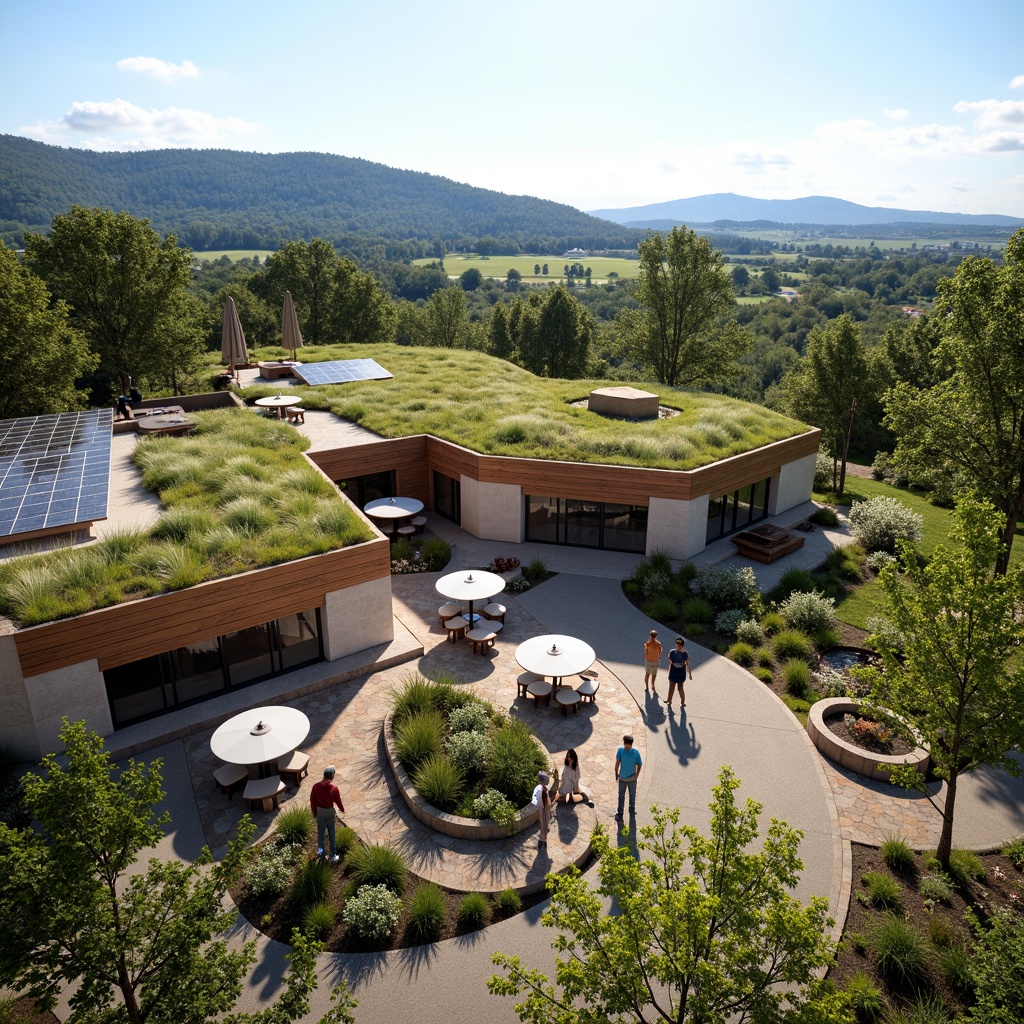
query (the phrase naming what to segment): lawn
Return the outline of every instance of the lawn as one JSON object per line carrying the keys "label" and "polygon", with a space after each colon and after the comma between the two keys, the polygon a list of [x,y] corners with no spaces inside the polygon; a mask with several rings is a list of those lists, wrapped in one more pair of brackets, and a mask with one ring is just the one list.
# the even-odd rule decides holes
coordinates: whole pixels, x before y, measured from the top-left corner
{"label": "lawn", "polygon": [[234,262],[244,259],[250,259],[254,256],[258,256],[263,261],[269,256],[275,255],[276,250],[264,249],[244,249],[242,250],[226,250],[194,251],[193,256],[199,260],[212,262],[226,256]]}
{"label": "lawn", "polygon": [[[444,259],[444,270],[450,276],[460,276],[466,269],[477,268],[485,278],[505,278],[509,269],[517,269],[525,281],[564,281],[563,267],[567,264],[582,263],[585,268],[590,266],[593,280],[604,280],[611,271],[624,279],[637,278],[639,271],[639,260],[632,259],[601,257],[583,257],[570,259],[561,255],[524,255],[508,256],[502,255],[490,257],[468,254],[447,254]],[[542,267],[546,263],[550,272],[547,276],[534,274],[534,267],[538,264]],[[422,266],[436,261],[431,258],[414,260],[412,264]]]}
{"label": "lawn", "polygon": [[[427,432],[486,454],[565,461],[689,470],[805,432],[807,426],[762,407],[718,395],[656,386],[663,405],[680,411],[677,416],[631,423],[598,415],[572,403],[584,400],[592,389],[608,385],[607,381],[540,378],[508,362],[476,351],[359,344],[318,347],[313,359],[373,358],[396,376],[392,379],[296,389],[307,408],[327,409],[389,439]],[[275,385],[246,388],[246,401],[279,391]],[[649,391],[655,385],[639,382],[635,386]],[[305,347],[299,355],[309,361]]]}

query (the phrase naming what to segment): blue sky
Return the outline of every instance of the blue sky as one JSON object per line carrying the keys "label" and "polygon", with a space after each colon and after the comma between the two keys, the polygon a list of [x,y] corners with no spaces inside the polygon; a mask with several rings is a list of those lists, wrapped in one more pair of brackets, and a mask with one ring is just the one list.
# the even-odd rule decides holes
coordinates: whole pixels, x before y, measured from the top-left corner
{"label": "blue sky", "polygon": [[375,3],[154,0],[75,2],[0,0],[0,32],[6,41],[0,131],[65,146],[123,150],[177,146],[274,152],[321,151],[368,159],[509,193],[538,195],[585,209],[627,206],[726,191],[765,198],[830,195],[869,205],[1024,216],[1024,4],[1021,0],[837,1],[700,0],[554,3],[379,0]]}

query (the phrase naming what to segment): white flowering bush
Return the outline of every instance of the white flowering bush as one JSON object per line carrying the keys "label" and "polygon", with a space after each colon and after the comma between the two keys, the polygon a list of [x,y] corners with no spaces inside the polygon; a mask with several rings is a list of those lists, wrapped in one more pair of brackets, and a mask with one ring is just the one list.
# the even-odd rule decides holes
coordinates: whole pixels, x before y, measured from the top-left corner
{"label": "white flowering bush", "polygon": [[735,637],[738,628],[741,623],[747,620],[747,612],[742,609],[732,609],[722,612],[717,615],[715,619],[715,628],[718,632]]}
{"label": "white flowering bush", "polygon": [[489,743],[486,735],[480,731],[462,731],[453,734],[448,740],[447,749],[450,760],[457,770],[465,776],[473,774],[484,774],[489,758]]}
{"label": "white flowering bush", "polygon": [[850,529],[867,552],[882,550],[895,554],[898,540],[916,542],[922,537],[923,518],[892,497],[881,496],[853,505],[849,515]]}
{"label": "white flowering bush", "polygon": [[406,574],[412,574],[426,572],[432,570],[430,564],[423,560],[395,559],[391,561],[391,574],[397,575]]}
{"label": "white flowering bush", "polygon": [[698,569],[691,584],[692,591],[718,609],[726,609],[747,608],[758,593],[757,581],[753,569],[748,566],[738,569],[714,565],[705,565]]}
{"label": "white flowering bush", "polygon": [[509,593],[519,593],[530,589],[531,585],[524,575],[521,573],[506,583],[505,591]]}
{"label": "white flowering bush", "polygon": [[289,845],[278,843],[270,843],[263,846],[258,856],[248,866],[245,873],[245,879],[250,893],[257,898],[280,895],[287,889],[293,874],[293,849]]}
{"label": "white flowering bush", "polygon": [[834,628],[836,624],[833,598],[826,597],[816,591],[808,592],[794,591],[778,608],[787,625],[809,635],[813,635],[822,630]]}
{"label": "white flowering bush", "polygon": [[475,799],[473,805],[473,814],[480,818],[488,818],[509,829],[515,822],[518,816],[517,808],[507,798],[504,794],[495,789],[489,789]]}
{"label": "white flowering bush", "polygon": [[765,638],[765,632],[764,628],[760,623],[753,619],[746,618],[736,626],[735,634],[738,641],[742,642],[754,647],[759,647],[763,645]]}
{"label": "white flowering bush", "polygon": [[474,700],[452,710],[449,720],[451,733],[472,732],[485,732],[490,724],[490,716],[486,707],[478,701]]}
{"label": "white flowering bush", "polygon": [[668,573],[657,571],[652,571],[645,574],[640,581],[640,588],[643,596],[649,599],[656,598],[662,595],[668,589],[671,584],[671,578]]}
{"label": "white flowering bush", "polygon": [[889,619],[883,616],[873,616],[866,621],[869,632],[867,643],[877,651],[889,650],[901,655],[905,651],[906,638]]}
{"label": "white flowering bush", "polygon": [[876,573],[880,573],[885,566],[896,561],[895,556],[884,550],[872,551],[866,558],[865,563],[868,569]]}
{"label": "white flowering bush", "polygon": [[402,908],[402,899],[390,891],[386,885],[381,884],[364,887],[346,901],[343,912],[343,920],[356,934],[365,939],[373,941],[380,941],[390,936],[398,922]]}
{"label": "white flowering bush", "polygon": [[845,697],[849,695],[850,687],[850,679],[845,673],[823,664],[816,672],[812,673],[815,690],[821,698]]}
{"label": "white flowering bush", "polygon": [[823,451],[819,450],[816,455],[813,486],[815,491],[822,492],[831,491],[834,485],[834,461],[831,455]]}

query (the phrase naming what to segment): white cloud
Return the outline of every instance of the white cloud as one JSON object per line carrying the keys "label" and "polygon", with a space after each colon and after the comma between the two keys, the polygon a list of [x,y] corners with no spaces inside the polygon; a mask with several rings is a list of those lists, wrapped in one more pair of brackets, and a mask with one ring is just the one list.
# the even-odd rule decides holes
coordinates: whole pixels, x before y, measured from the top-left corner
{"label": "white cloud", "polygon": [[961,113],[977,112],[976,123],[981,128],[994,128],[1004,125],[1024,124],[1024,101],[1018,101],[987,99],[973,102],[961,101],[955,104],[954,110]]}
{"label": "white cloud", "polygon": [[1009,88],[1020,88],[1024,87],[1024,74],[1014,77],[1009,84]]}
{"label": "white cloud", "polygon": [[883,114],[888,118],[895,121],[904,121],[909,115],[909,111],[905,108],[887,108],[883,110]]}
{"label": "white cloud", "polygon": [[21,133],[36,140],[103,151],[112,150],[137,150],[172,147],[205,147],[225,145],[235,136],[251,131],[258,126],[237,118],[219,118],[207,112],[173,107],[146,110],[128,101],[119,98],[109,102],[75,101],[60,120],[40,123],[22,128]]}
{"label": "white cloud", "polygon": [[186,60],[179,64],[169,62],[153,57],[136,56],[122,59],[117,62],[117,66],[120,70],[133,73],[145,74],[168,83],[185,78],[200,78],[200,71],[193,62]]}
{"label": "white cloud", "polygon": [[786,168],[792,165],[792,158],[788,155],[776,153],[765,153],[759,151],[737,153],[732,157],[731,162],[734,166],[741,168],[751,174],[762,174],[774,168]]}

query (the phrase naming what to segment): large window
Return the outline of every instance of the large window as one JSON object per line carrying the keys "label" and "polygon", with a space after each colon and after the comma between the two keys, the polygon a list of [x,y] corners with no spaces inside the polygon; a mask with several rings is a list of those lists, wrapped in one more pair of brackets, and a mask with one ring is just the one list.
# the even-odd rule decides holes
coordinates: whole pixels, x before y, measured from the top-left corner
{"label": "large window", "polygon": [[358,508],[362,509],[369,502],[384,497],[390,497],[397,494],[395,470],[381,472],[355,477],[342,481],[337,481],[338,486]]}
{"label": "large window", "polygon": [[745,528],[754,523],[767,517],[770,487],[770,479],[766,479],[752,485],[748,485],[733,492],[709,499],[709,507],[706,539],[707,543]]}
{"label": "large window", "polygon": [[437,471],[433,471],[433,511],[457,524],[461,523],[461,485],[460,481]]}
{"label": "large window", "polygon": [[526,539],[532,541],[636,552],[645,552],[648,509],[644,506],[617,504],[583,500],[527,496]]}
{"label": "large window", "polygon": [[194,643],[108,670],[104,674],[115,727],[158,715],[323,659],[323,650],[319,609],[309,609],[276,620]]}

